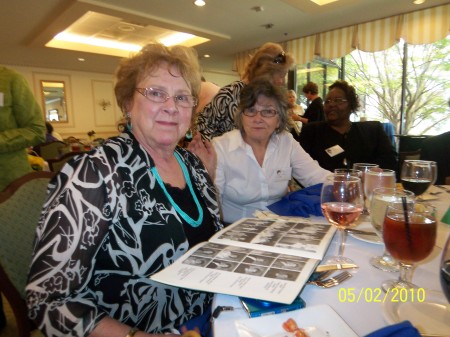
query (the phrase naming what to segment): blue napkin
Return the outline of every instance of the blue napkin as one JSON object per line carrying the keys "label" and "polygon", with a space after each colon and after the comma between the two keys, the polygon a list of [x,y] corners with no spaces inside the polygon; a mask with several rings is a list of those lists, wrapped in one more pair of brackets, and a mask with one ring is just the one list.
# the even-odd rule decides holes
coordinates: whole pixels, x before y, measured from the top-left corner
{"label": "blue napkin", "polygon": [[294,216],[309,217],[310,215],[323,216],[320,205],[320,196],[322,184],[317,184],[312,186],[289,193],[279,201],[267,206],[270,211],[282,216]]}
{"label": "blue napkin", "polygon": [[410,321],[403,321],[403,322],[392,325],[387,326],[373,332],[364,337],[419,337],[421,336],[418,330],[412,325]]}

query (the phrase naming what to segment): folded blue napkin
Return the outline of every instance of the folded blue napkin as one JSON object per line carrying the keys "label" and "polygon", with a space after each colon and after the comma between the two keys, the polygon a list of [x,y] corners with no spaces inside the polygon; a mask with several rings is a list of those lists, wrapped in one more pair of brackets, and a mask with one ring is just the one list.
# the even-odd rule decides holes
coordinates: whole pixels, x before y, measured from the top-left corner
{"label": "folded blue napkin", "polygon": [[310,215],[323,216],[320,205],[320,196],[322,184],[317,184],[312,186],[289,193],[279,201],[267,206],[270,211],[282,216],[294,216],[309,217]]}
{"label": "folded blue napkin", "polygon": [[418,330],[412,325],[410,321],[403,321],[403,322],[392,325],[387,326],[373,332],[364,337],[419,337],[421,336]]}

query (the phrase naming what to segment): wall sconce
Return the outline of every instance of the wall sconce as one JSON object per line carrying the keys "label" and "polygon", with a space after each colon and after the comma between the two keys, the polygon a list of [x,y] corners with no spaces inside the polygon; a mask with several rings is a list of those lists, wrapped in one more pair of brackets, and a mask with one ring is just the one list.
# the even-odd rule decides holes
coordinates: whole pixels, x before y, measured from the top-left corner
{"label": "wall sconce", "polygon": [[101,109],[106,110],[107,107],[111,106],[111,102],[108,100],[102,99],[99,103],[99,105],[103,108]]}

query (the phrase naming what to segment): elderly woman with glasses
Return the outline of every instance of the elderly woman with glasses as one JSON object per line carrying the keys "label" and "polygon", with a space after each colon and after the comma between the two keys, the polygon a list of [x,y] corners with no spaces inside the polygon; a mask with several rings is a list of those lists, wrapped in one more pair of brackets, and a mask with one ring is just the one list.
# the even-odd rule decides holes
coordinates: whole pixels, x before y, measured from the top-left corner
{"label": "elderly woman with glasses", "polygon": [[337,168],[352,168],[354,162],[378,164],[382,168],[396,170],[396,153],[381,123],[376,121],[366,122],[352,122],[350,118],[351,114],[356,112],[360,106],[359,100],[354,87],[342,80],[338,80],[331,85],[324,104],[325,121],[307,124],[303,127],[299,138],[301,146],[324,168],[333,171]]}
{"label": "elderly woman with glasses", "polygon": [[273,84],[279,86],[284,85],[286,76],[288,71],[294,64],[294,60],[291,54],[285,53],[281,45],[269,42],[261,46],[255,53],[249,61],[246,67],[242,80],[236,81],[226,86],[222,87],[210,103],[205,106],[199,113],[197,117],[196,126],[197,130],[202,134],[204,138],[211,139],[235,128],[234,114],[239,103],[239,99],[241,91],[248,83],[257,78],[261,77],[265,77]]}
{"label": "elderly woman with glasses", "polygon": [[37,229],[33,255],[26,292],[29,315],[46,336],[140,337],[149,336],[175,336],[181,330],[195,326],[208,330],[212,294],[169,286],[152,281],[149,277],[177,260],[192,246],[207,239],[222,227],[214,185],[199,159],[187,150],[176,145],[189,129],[200,87],[200,71],[196,53],[193,49],[177,46],[169,48],[159,44],[146,45],[137,55],[122,61],[117,71],[115,90],[117,101],[128,121],[128,129],[118,136],[109,139],[101,146],[70,161],[49,185],[49,193]]}
{"label": "elderly woman with glasses", "polygon": [[224,223],[231,223],[244,217],[252,217],[256,210],[267,210],[267,206],[281,199],[288,191],[289,180],[294,176],[304,187],[322,183],[331,172],[323,169],[306,153],[287,130],[289,123],[288,105],[286,92],[283,87],[276,86],[264,79],[257,79],[244,87],[241,93],[239,106],[236,112],[235,121],[238,128],[213,139],[211,148],[208,148],[208,142],[202,142],[197,134],[190,147],[196,153],[206,162],[214,162],[205,158],[207,152],[213,157],[212,151],[217,155],[217,165],[208,167],[210,171],[215,172],[215,183],[219,191]]}

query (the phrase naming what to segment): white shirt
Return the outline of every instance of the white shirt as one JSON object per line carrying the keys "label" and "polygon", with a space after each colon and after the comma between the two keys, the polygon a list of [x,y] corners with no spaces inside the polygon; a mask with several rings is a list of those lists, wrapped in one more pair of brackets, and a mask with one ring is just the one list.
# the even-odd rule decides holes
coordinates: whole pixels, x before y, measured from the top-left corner
{"label": "white shirt", "polygon": [[267,210],[267,206],[281,199],[288,191],[288,184],[292,176],[295,178],[305,187],[324,182],[326,177],[332,173],[320,167],[303,149],[298,142],[294,140],[291,134],[287,132],[272,135],[264,157],[264,161],[261,168],[255,157],[251,146],[244,142],[239,130],[235,129],[219,137],[214,138],[212,142],[217,153],[217,166],[215,183],[219,191],[222,210],[223,222],[232,223],[244,217],[252,217],[255,210]]}

